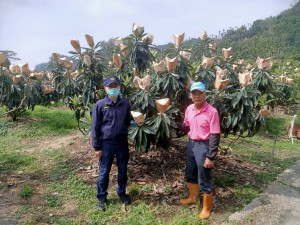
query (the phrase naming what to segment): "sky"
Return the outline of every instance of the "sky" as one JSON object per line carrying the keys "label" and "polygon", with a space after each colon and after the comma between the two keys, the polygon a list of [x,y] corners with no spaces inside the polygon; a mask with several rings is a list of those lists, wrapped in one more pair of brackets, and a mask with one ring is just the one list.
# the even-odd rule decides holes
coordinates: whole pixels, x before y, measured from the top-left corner
{"label": "sky", "polygon": [[282,11],[290,8],[297,0],[29,0],[28,0],[0,0],[0,50],[13,50],[21,60],[11,62],[15,64],[22,64],[28,62],[31,69],[40,63],[47,62],[53,51],[67,56],[69,51],[75,51],[69,42],[76,37],[80,42],[81,46],[88,47],[85,38],[85,34],[93,35],[95,42],[102,41],[107,41],[111,38],[128,36],[131,32],[133,22],[145,27],[145,32],[155,35],[153,44],[158,45],[173,42],[173,33],[178,34],[185,32],[185,39],[200,37],[203,30],[207,31],[208,35],[217,35],[220,30],[251,24],[256,20],[278,15]]}

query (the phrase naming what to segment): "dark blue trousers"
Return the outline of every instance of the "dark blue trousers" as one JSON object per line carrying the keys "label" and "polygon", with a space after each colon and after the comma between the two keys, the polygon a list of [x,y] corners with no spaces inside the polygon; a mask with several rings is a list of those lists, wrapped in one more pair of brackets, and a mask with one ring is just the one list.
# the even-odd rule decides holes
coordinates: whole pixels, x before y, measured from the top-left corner
{"label": "dark blue trousers", "polygon": [[213,188],[212,185],[211,172],[211,168],[206,168],[203,166],[205,161],[207,152],[209,148],[209,141],[198,141],[189,139],[188,143],[187,152],[187,158],[185,174],[187,182],[195,184],[199,183],[201,191],[202,191],[207,194],[211,193]]}
{"label": "dark blue trousers", "polygon": [[117,193],[120,197],[120,195],[126,192],[127,180],[127,168],[129,157],[129,150],[127,142],[119,144],[111,144],[102,142],[102,156],[99,161],[99,175],[97,185],[97,196],[98,200],[102,200],[106,199],[108,186],[109,182],[109,175],[114,158],[116,155],[118,170],[118,184]]}

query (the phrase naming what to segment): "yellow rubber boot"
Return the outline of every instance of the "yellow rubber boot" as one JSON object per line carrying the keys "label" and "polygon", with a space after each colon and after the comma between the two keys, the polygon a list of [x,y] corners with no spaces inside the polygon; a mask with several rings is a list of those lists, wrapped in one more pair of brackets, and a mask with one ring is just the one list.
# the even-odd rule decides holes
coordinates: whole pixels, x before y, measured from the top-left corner
{"label": "yellow rubber boot", "polygon": [[197,204],[198,200],[199,202],[200,191],[199,184],[188,183],[189,193],[189,197],[186,199],[182,199],[180,200],[180,204],[184,205]]}
{"label": "yellow rubber boot", "polygon": [[200,214],[199,213],[199,218],[201,219],[205,219],[209,218],[211,212],[212,206],[212,192],[209,194],[204,193],[203,198],[203,208]]}

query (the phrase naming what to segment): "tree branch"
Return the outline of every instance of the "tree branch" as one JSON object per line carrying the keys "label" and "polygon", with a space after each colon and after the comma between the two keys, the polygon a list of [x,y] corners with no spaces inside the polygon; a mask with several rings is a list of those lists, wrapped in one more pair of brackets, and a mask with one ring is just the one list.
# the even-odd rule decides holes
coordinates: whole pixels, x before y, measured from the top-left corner
{"label": "tree branch", "polygon": [[22,107],[23,103],[26,98],[26,95],[21,101],[20,105],[16,108],[7,112],[0,114],[0,117],[6,116],[6,115],[15,111],[16,111]]}

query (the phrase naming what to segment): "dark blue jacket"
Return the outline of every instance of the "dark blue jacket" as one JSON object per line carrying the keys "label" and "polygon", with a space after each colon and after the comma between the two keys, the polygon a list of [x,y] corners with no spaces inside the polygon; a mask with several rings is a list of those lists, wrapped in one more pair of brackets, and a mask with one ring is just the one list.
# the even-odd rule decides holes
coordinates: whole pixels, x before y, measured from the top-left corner
{"label": "dark blue jacket", "polygon": [[91,126],[92,136],[92,144],[95,150],[102,150],[102,141],[107,143],[114,144],[119,144],[123,142],[127,142],[128,132],[128,127],[130,123],[132,117],[130,113],[131,109],[129,102],[125,99],[118,97],[118,98],[115,104],[107,95],[104,99],[100,100],[95,104],[92,115],[92,122]]}

